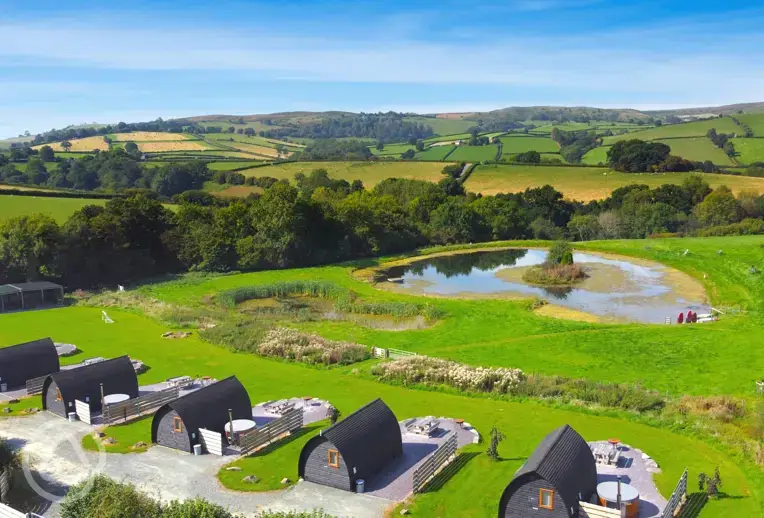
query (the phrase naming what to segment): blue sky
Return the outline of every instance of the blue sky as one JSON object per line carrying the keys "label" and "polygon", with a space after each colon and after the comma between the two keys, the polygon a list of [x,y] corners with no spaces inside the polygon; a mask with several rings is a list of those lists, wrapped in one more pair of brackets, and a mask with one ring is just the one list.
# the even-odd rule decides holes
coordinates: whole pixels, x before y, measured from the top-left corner
{"label": "blue sky", "polygon": [[0,0],[0,137],[14,136],[25,130],[35,132],[76,123],[134,121],[217,113],[247,114],[297,110],[400,111],[432,112],[486,110],[515,105],[584,105],[610,107],[662,108],[764,101],[764,4],[759,2],[555,0],[421,1],[333,2],[323,1],[116,1],[111,2]]}

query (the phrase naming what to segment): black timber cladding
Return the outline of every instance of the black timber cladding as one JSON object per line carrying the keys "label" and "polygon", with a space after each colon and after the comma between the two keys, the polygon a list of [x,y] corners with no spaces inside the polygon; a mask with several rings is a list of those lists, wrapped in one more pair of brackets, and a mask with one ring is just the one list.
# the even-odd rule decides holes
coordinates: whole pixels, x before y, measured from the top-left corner
{"label": "black timber cladding", "polygon": [[48,390],[58,388],[67,411],[74,411],[74,401],[78,400],[89,403],[92,412],[99,412],[101,408],[101,384],[103,384],[103,395],[118,394],[127,394],[131,399],[139,396],[139,390],[137,378],[133,364],[127,355],[117,358],[58,372],[47,377],[43,385],[43,408],[47,409]]}
{"label": "black timber cladding", "polygon": [[[380,399],[376,399],[325,430],[318,436],[307,442],[301,453],[298,470],[301,477],[311,468],[306,467],[307,461],[315,459],[327,464],[327,459],[320,455],[316,456],[310,455],[315,448],[323,448],[327,442],[336,449],[341,457],[341,464],[348,472],[351,491],[359,478],[369,481],[389,463],[402,455],[402,440],[400,428],[397,418],[388,406]],[[321,483],[320,479],[313,482]]]}
{"label": "black timber cladding", "polygon": [[38,340],[0,348],[0,384],[7,384],[8,388],[24,386],[27,380],[59,372],[60,368],[58,355],[53,341],[49,338],[44,338]]}
{"label": "black timber cladding", "polygon": [[[232,376],[190,393],[163,406],[156,413],[152,422],[152,442],[178,448],[178,445],[193,445],[198,443],[198,430],[202,428],[224,434],[226,424],[229,420],[229,408],[233,419],[252,419],[252,407],[248,393],[236,376]],[[188,436],[188,442],[184,439],[180,441],[168,434],[180,433],[172,430],[173,420],[166,417],[180,417],[183,424],[183,433]]]}
{"label": "black timber cladding", "polygon": [[[499,510],[499,517],[514,516],[514,514],[507,514],[508,508],[518,503],[511,501],[514,495],[521,493],[522,486],[542,479],[547,482],[547,488],[555,490],[555,500],[559,495],[569,517],[577,516],[579,500],[587,501],[596,490],[597,480],[596,463],[588,444],[570,425],[564,425],[546,436],[519,470],[502,495]],[[526,515],[532,515],[528,511]]]}

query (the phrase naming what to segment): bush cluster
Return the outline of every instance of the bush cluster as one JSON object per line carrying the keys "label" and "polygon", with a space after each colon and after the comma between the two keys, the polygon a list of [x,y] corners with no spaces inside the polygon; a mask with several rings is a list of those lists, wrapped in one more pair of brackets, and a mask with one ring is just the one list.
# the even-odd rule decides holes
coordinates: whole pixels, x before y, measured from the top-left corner
{"label": "bush cluster", "polygon": [[277,328],[268,331],[263,342],[257,346],[256,351],[261,355],[281,358],[311,364],[333,365],[332,364],[346,365],[369,359],[371,355],[370,349],[365,346],[349,342],[327,340],[317,335],[304,333],[288,328]]}

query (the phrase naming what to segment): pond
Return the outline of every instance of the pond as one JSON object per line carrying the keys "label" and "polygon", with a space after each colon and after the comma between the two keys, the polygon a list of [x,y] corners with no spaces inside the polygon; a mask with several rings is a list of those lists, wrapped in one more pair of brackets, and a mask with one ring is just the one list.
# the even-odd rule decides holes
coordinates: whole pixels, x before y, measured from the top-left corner
{"label": "pond", "polygon": [[674,323],[679,313],[690,309],[701,314],[710,312],[702,286],[688,275],[660,264],[642,260],[579,252],[574,253],[574,262],[584,267],[589,277],[573,286],[559,287],[543,287],[531,285],[522,280],[523,273],[530,267],[543,263],[547,254],[546,250],[528,249],[508,249],[510,250],[470,252],[422,259],[380,271],[385,287],[398,291],[416,294],[444,296],[490,296],[539,297],[557,305],[596,315],[604,320],[661,323],[669,316]]}

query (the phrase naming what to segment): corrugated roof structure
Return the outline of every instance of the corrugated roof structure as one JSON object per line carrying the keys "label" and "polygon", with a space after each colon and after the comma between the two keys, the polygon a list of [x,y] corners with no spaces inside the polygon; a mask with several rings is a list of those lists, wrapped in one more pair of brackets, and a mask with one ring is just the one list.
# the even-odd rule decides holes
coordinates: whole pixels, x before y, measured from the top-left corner
{"label": "corrugated roof structure", "polygon": [[578,502],[582,500],[587,501],[596,488],[597,480],[596,463],[588,443],[571,427],[566,424],[556,429],[547,435],[517,472],[503,493],[500,505],[500,516],[504,516],[503,511],[506,502],[516,487],[523,484],[528,478],[536,476],[541,477],[552,485],[563,500],[567,509],[578,509]]}
{"label": "corrugated roof structure", "polygon": [[321,432],[319,436],[308,441],[302,451],[298,470],[301,477],[304,473],[307,454],[312,448],[314,441],[327,440],[339,451],[350,472],[350,478],[353,485],[357,479],[370,479],[392,460],[402,454],[402,438],[399,423],[393,412],[382,400],[378,398]]}
{"label": "corrugated roof structure", "polygon": [[223,434],[225,425],[229,420],[228,410],[232,409],[233,419],[252,419],[252,408],[249,395],[241,383],[235,376],[227,378],[190,393],[167,404],[156,412],[152,425],[152,442],[157,442],[157,428],[159,421],[158,417],[163,415],[168,407],[176,412],[185,425],[184,430],[190,434],[196,433],[200,427]]}
{"label": "corrugated roof structure", "polygon": [[46,408],[46,394],[53,382],[60,392],[63,400],[68,403],[78,399],[84,402],[89,399],[91,411],[101,411],[101,384],[103,384],[104,395],[117,394],[127,394],[131,399],[139,396],[139,389],[136,372],[128,355],[112,359],[59,372],[48,377],[43,385],[43,408]]}
{"label": "corrugated roof structure", "polygon": [[0,349],[0,384],[5,384],[10,388],[24,386],[27,380],[58,372],[60,368],[58,355],[53,341],[49,337]]}

